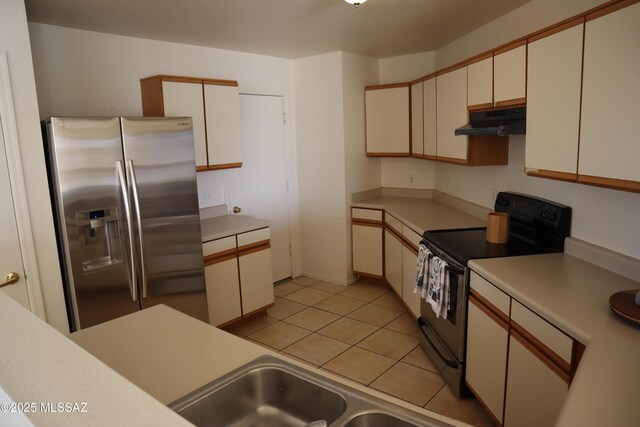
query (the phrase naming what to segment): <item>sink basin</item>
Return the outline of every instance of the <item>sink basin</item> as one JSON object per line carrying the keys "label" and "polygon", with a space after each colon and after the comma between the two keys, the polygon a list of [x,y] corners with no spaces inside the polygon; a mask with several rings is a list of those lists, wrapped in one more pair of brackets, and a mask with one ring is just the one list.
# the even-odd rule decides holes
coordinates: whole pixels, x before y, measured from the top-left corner
{"label": "sink basin", "polygon": [[318,427],[322,426],[335,427],[427,427],[443,427],[451,425],[398,406],[333,380],[317,372],[313,372],[279,358],[265,355],[250,362],[173,402],[168,407],[198,427]]}
{"label": "sink basin", "polygon": [[418,425],[405,421],[388,414],[372,412],[358,415],[345,424],[344,427],[419,427]]}
{"label": "sink basin", "polygon": [[260,367],[246,372],[221,386],[215,387],[206,386],[187,396],[180,408],[174,408],[178,413],[196,426],[219,427],[227,426],[242,427],[246,426],[275,427],[303,427],[316,420],[324,420],[329,424],[336,420],[346,409],[346,401],[338,394],[277,367]]}

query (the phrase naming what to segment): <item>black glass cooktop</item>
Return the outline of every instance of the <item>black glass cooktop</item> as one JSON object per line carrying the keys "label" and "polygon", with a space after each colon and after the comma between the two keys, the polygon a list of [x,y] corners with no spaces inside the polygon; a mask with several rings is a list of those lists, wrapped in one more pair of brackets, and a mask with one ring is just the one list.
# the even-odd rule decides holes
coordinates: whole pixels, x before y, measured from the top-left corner
{"label": "black glass cooktop", "polygon": [[548,252],[541,246],[514,236],[510,235],[508,243],[502,244],[497,244],[486,242],[486,228],[470,228],[468,229],[458,229],[427,231],[423,234],[423,238],[428,242],[460,263],[466,266],[469,260],[474,259],[526,255]]}

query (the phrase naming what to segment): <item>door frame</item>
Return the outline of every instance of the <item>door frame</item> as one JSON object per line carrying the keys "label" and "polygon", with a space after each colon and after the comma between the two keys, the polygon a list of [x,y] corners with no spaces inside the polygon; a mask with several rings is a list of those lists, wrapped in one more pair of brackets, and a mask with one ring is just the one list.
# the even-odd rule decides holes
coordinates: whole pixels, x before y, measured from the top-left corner
{"label": "door frame", "polygon": [[[256,87],[239,86],[239,95],[282,97],[283,101],[284,117],[285,158],[286,172],[289,190],[287,194],[289,213],[290,243],[291,245],[291,273],[292,277],[298,277],[301,273],[300,235],[299,228],[298,189],[297,169],[296,162],[297,156],[293,133],[295,128],[292,111],[290,104],[290,97],[286,89],[268,89]],[[225,187],[225,192],[229,192]]]}
{"label": "door frame", "polygon": [[33,313],[42,319],[46,320],[34,241],[31,226],[31,221],[28,204],[19,143],[18,132],[12,93],[7,55],[6,51],[0,50],[0,116],[1,130],[3,134],[10,185],[12,193],[12,202],[14,209],[23,266],[22,278],[25,282],[30,308]]}

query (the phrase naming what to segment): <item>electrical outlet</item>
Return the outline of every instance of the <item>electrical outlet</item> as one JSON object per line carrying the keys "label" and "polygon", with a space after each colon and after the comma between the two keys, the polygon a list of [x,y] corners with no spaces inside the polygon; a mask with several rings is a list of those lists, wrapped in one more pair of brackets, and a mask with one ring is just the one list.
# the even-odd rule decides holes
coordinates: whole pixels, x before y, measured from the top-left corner
{"label": "electrical outlet", "polygon": [[409,184],[414,184],[414,177],[413,175],[409,175]]}
{"label": "electrical outlet", "polygon": [[206,191],[208,192],[203,192],[201,195],[201,201],[204,202],[210,202],[213,198],[213,194],[214,193]]}
{"label": "electrical outlet", "polygon": [[450,191],[453,189],[453,181],[450,177],[447,181],[447,190]]}

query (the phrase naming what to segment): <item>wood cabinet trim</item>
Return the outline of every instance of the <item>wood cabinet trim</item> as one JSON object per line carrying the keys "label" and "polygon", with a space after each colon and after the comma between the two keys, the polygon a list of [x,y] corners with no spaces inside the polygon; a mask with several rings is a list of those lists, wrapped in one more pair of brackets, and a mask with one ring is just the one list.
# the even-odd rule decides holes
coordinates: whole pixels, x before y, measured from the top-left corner
{"label": "wood cabinet trim", "polygon": [[569,18],[569,19],[537,32],[533,34],[528,37],[528,43],[532,43],[555,34],[584,23],[585,21],[584,16],[577,16],[579,17]]}
{"label": "wood cabinet trim", "polygon": [[475,56],[474,56],[470,58],[466,61],[466,65],[468,66],[484,60],[492,58],[494,55],[493,51],[488,51]]}
{"label": "wood cabinet trim", "polygon": [[213,254],[205,256],[203,260],[205,265],[205,266],[220,263],[237,257],[238,252],[237,248],[230,249]]}
{"label": "wood cabinet trim", "polygon": [[400,240],[404,239],[403,238],[402,233],[398,230],[389,224],[386,221],[384,225],[386,230],[387,230],[396,237]]}
{"label": "wood cabinet trim", "polygon": [[[568,385],[570,384],[570,370],[565,370],[557,364],[555,360],[551,358],[549,353],[541,350],[528,339],[531,335],[521,329],[515,328],[513,327],[515,322],[511,322],[512,327],[509,335],[521,344],[537,358],[549,368],[561,379]],[[554,355],[555,355],[550,349],[549,351]]]}
{"label": "wood cabinet trim", "polygon": [[[468,383],[465,378],[465,383],[471,392],[476,398],[476,399],[481,405],[485,410],[486,414],[490,416],[490,417],[493,421],[495,425],[500,426],[504,425],[503,424],[500,420],[499,421],[493,413],[478,394],[469,383]],[[504,410],[503,408],[503,412],[504,414]]]}
{"label": "wood cabinet trim", "polygon": [[204,79],[203,78],[202,83],[206,85],[211,85],[224,86],[237,87],[239,86],[238,82],[234,80],[212,79]]}
{"label": "wood cabinet trim", "polygon": [[225,169],[238,168],[242,167],[243,162],[238,162],[234,163],[216,164],[211,164],[208,166],[204,166],[197,168],[197,171],[209,171]]}
{"label": "wood cabinet trim", "polygon": [[570,376],[572,381],[575,376],[576,371],[581,361],[583,354],[586,349],[585,345],[573,339],[573,344],[571,360],[571,369]]}
{"label": "wood cabinet trim", "polygon": [[511,330],[517,333],[527,344],[522,343],[529,349],[535,349],[535,352],[539,359],[544,362],[561,376],[565,382],[570,383],[571,368],[570,364],[521,326],[511,318]]}
{"label": "wood cabinet trim", "polygon": [[463,60],[465,61],[462,61],[447,67],[440,70],[436,71],[436,77],[439,76],[455,71],[459,69],[464,68],[467,66],[467,60]]}
{"label": "wood cabinet trim", "polygon": [[524,37],[523,38],[517,39],[499,47],[493,50],[493,54],[494,58],[496,56],[518,48],[527,44],[527,39],[528,38]]}
{"label": "wood cabinet trim", "polygon": [[140,79],[142,83],[142,81],[156,79],[161,82],[165,81],[169,82],[190,83],[202,84],[203,78],[172,75],[165,75],[161,74],[157,75]]}
{"label": "wood cabinet trim", "polygon": [[383,222],[381,221],[365,219],[357,218],[352,218],[351,224],[353,225],[371,227],[378,228],[382,228],[383,226]]}
{"label": "wood cabinet trim", "polygon": [[243,320],[249,318],[254,317],[259,314],[263,313],[270,308],[274,307],[274,303],[271,303],[263,307],[259,308],[247,313],[243,313],[242,318]]}
{"label": "wood cabinet trim", "polygon": [[252,253],[264,250],[271,248],[270,241],[269,239],[255,242],[245,245],[238,247],[237,251],[238,253],[238,257],[244,256]]}
{"label": "wood cabinet trim", "polygon": [[402,245],[413,252],[417,255],[419,252],[419,248],[410,241],[400,232],[395,229],[387,224],[385,224],[385,230],[389,231],[393,236],[399,240]]}
{"label": "wood cabinet trim", "polygon": [[162,82],[156,78],[140,79],[141,96],[143,112],[143,116],[148,117],[164,117],[164,102],[162,86]]}
{"label": "wood cabinet trim", "polygon": [[462,165],[467,165],[467,160],[463,159],[454,158],[441,156],[436,156],[435,160],[442,162],[455,164]]}
{"label": "wood cabinet trim", "polygon": [[506,330],[508,330],[509,326],[509,316],[504,313],[489,301],[472,288],[470,288],[470,294],[469,301],[474,303],[477,307],[490,317]]}
{"label": "wood cabinet trim", "polygon": [[379,275],[363,272],[358,271],[354,270],[353,273],[361,277],[366,278],[377,280],[385,280],[384,277],[384,275]]}
{"label": "wood cabinet trim", "polygon": [[613,189],[632,192],[640,193],[640,182],[611,178],[592,176],[588,175],[578,174],[577,176],[577,180],[579,183]]}
{"label": "wood cabinet trim", "polygon": [[410,82],[411,85],[417,84],[431,79],[436,77],[437,72],[433,72],[428,74]]}
{"label": "wood cabinet trim", "polygon": [[404,82],[400,83],[396,83],[380,85],[375,85],[367,86],[365,87],[365,91],[379,90],[395,88],[409,88],[411,84],[408,82]]}
{"label": "wood cabinet trim", "polygon": [[610,2],[600,6],[601,7],[593,9],[599,9],[587,13],[585,17],[587,22],[617,11],[632,5],[639,2],[640,0],[625,0],[617,2]]}
{"label": "wood cabinet trim", "polygon": [[494,106],[493,103],[483,103],[481,104],[469,105],[468,107],[468,111],[471,112],[487,110],[493,109]]}
{"label": "wood cabinet trim", "polygon": [[398,153],[378,152],[368,152],[366,153],[367,157],[409,157],[412,155],[409,153]]}
{"label": "wood cabinet trim", "polygon": [[539,169],[525,168],[525,173],[530,176],[546,178],[565,181],[573,182],[577,182],[577,174]]}
{"label": "wood cabinet trim", "polygon": [[509,138],[496,135],[473,135],[468,138],[467,156],[468,158],[466,165],[471,166],[508,165]]}
{"label": "wood cabinet trim", "polygon": [[522,98],[518,98],[509,100],[499,101],[495,103],[495,108],[501,107],[499,108],[508,107],[521,107],[526,106],[526,97]]}

